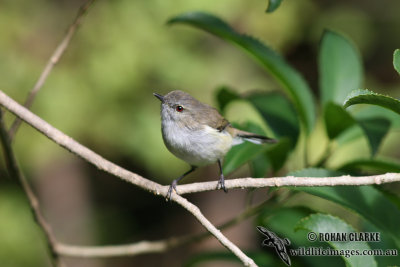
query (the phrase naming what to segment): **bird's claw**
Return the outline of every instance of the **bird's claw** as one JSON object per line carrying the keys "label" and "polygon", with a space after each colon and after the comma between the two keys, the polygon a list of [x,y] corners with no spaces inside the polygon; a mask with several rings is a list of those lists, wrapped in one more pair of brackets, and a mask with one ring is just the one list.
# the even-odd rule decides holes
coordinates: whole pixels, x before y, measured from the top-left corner
{"label": "bird's claw", "polygon": [[166,195],[166,200],[167,202],[170,201],[172,194],[173,189],[177,194],[177,190],[176,188],[177,182],[174,180],[171,184],[168,190],[167,197]]}
{"label": "bird's claw", "polygon": [[224,176],[222,175],[221,175],[219,180],[218,182],[217,189],[223,189],[223,190],[226,194],[228,191],[225,186]]}

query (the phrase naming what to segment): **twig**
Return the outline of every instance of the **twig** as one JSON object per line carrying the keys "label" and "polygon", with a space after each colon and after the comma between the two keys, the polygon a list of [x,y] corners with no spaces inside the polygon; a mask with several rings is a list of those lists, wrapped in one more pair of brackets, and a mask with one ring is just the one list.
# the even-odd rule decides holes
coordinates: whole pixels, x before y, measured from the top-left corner
{"label": "twig", "polygon": [[[168,186],[162,186],[139,175],[126,170],[107,160],[74,140],[49,124],[16,102],[1,91],[0,92],[0,104],[29,124],[33,127],[58,144],[102,170],[140,187],[154,194],[166,196],[168,190]],[[273,186],[277,187],[282,186],[325,186],[348,185],[356,185],[379,184],[400,181],[400,173],[388,173],[383,175],[356,177],[347,176],[318,178],[308,177],[295,177],[265,178],[246,178],[230,180],[226,181],[226,188],[256,188]],[[247,266],[256,266],[253,260],[249,258],[236,246],[230,241],[216,228],[207,220],[197,207],[179,195],[173,194],[171,199],[179,204],[195,216],[199,222],[225,246],[231,251]],[[179,186],[178,191],[180,194],[185,193],[207,191],[217,189],[217,182],[205,182]]]}
{"label": "twig", "polygon": [[[8,96],[0,90],[0,104],[53,141],[61,146],[94,165],[101,170],[107,172],[157,195],[161,195],[165,196],[168,190],[169,186],[163,186],[139,175],[126,170],[107,160],[84,146],[80,144],[22,106]],[[346,175],[337,177],[325,177],[321,178],[309,177],[296,177],[292,176],[267,178],[245,178],[231,179],[226,181],[226,185],[227,189],[240,188],[254,188],[271,187],[294,186],[328,186],[351,185],[365,185],[389,183],[400,181],[400,173],[386,173],[386,174],[370,176],[358,176],[360,177]],[[205,182],[179,185],[176,190],[181,194],[209,191],[216,190],[218,182]]]}
{"label": "twig", "polygon": [[[36,95],[42,87],[53,68],[58,62],[68,46],[72,38],[78,27],[81,23],[83,17],[87,12],[89,8],[95,0],[89,0],[81,6],[73,22],[69,27],[66,34],[63,39],[59,44],[49,59],[39,78],[29,93],[24,104],[25,107],[29,109],[31,106]],[[16,118],[13,123],[9,131],[10,141],[12,141],[21,123],[21,119]]]}
{"label": "twig", "polygon": [[0,140],[2,144],[4,151],[4,157],[6,161],[8,171],[11,177],[16,178],[16,179],[23,190],[24,191],[29,203],[34,217],[37,223],[42,230],[46,238],[49,249],[50,250],[54,266],[63,266],[55,249],[57,242],[49,224],[46,221],[40,209],[39,202],[32,190],[29,184],[23,174],[18,164],[13,151],[10,140],[3,118],[3,111],[4,110],[0,109]]}
{"label": "twig", "polygon": [[[225,187],[228,189],[241,188],[239,189],[252,188],[279,187],[288,186],[350,186],[371,185],[375,184],[377,185],[387,183],[400,182],[400,173],[386,173],[386,174],[367,176],[352,176],[348,175],[333,177],[324,177],[320,178],[312,177],[296,177],[292,176],[282,177],[260,178],[246,178],[230,179],[225,181]],[[194,183],[177,186],[177,190],[181,195],[184,194],[216,190],[217,182],[202,182],[200,183]],[[164,186],[165,191],[169,186]]]}
{"label": "twig", "polygon": [[[16,115],[59,145],[70,151],[100,169],[135,185],[154,194],[166,196],[167,192],[166,188],[137,174],[131,172],[105,159],[91,150],[82,145],[49,124],[9,97],[0,90],[0,104]],[[245,266],[256,266],[253,260],[245,255],[241,250],[221,233],[201,212],[197,207],[179,195],[173,194],[171,199],[180,205],[188,211],[212,234],[217,238],[219,242],[239,258]]]}
{"label": "twig", "polygon": [[[161,195],[166,196],[168,186],[162,186],[139,175],[128,171],[105,159],[77,142],[52,126],[16,102],[1,91],[0,92],[0,104],[55,142],[75,154],[94,165],[100,169],[138,186],[157,195]],[[226,181],[226,188],[256,188],[273,186],[277,187],[282,186],[325,186],[348,185],[363,185],[388,183],[400,181],[400,173],[388,173],[382,175],[358,177],[347,176],[318,178],[308,177],[293,177],[267,178],[249,178],[235,179]],[[205,218],[197,207],[179,195],[173,194],[172,199],[193,214],[204,227],[211,233],[225,246],[237,256],[245,265],[254,266],[254,262],[232,243],[217,229]],[[217,189],[217,182],[205,182],[179,186],[178,191],[180,194],[213,190]]]}
{"label": "twig", "polygon": [[[57,243],[56,249],[57,253],[64,256],[75,257],[109,257],[132,256],[143,254],[157,253],[161,253],[177,247],[202,240],[210,236],[210,232],[204,232],[202,233],[192,234],[155,241],[141,241],[136,243],[124,245],[100,246],[76,246]],[[218,226],[218,229],[222,230],[237,224],[246,219],[258,213],[260,209],[264,206],[267,201],[265,201],[260,204],[254,206],[247,209],[239,215]]]}

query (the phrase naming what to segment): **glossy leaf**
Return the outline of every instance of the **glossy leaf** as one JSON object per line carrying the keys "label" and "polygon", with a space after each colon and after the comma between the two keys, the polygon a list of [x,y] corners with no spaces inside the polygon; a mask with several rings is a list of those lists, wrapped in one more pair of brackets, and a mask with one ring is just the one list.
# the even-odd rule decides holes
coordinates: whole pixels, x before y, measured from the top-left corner
{"label": "glossy leaf", "polygon": [[400,172],[400,163],[393,162],[385,160],[379,159],[361,159],[357,160],[348,162],[337,169],[340,171],[349,172],[370,171],[377,173],[394,172]]}
{"label": "glossy leaf", "polygon": [[251,161],[252,168],[254,177],[264,177],[268,170],[272,168],[273,172],[279,171],[284,165],[288,156],[292,149],[291,141],[287,138],[283,138],[278,140],[280,141],[276,144],[269,145],[266,150]]}
{"label": "glossy leaf", "polygon": [[[261,225],[272,231],[282,238],[288,238],[291,242],[289,249],[301,247],[311,247],[309,246],[319,247],[324,244],[320,242],[310,242],[307,238],[307,234],[303,231],[296,231],[295,229],[297,222],[310,215],[313,211],[304,207],[280,207],[277,209],[271,209],[266,207],[258,218],[258,225]],[[328,267],[341,266],[343,262],[340,257],[329,257],[329,258],[321,256],[314,256],[312,257],[301,257],[301,261],[304,266],[316,267],[323,266]],[[299,257],[291,257],[292,265],[290,266],[299,266],[295,261],[299,259]]]}
{"label": "glossy leaf", "polygon": [[352,43],[342,36],[337,33],[326,30],[322,38],[319,56],[319,63],[320,83],[321,97],[323,105],[329,102],[332,102],[341,105],[350,92],[361,87],[363,76],[362,63],[358,52]]}
{"label": "glossy leaf", "polygon": [[[321,233],[347,233],[356,232],[354,228],[339,218],[330,215],[322,214],[311,214],[310,216],[303,219],[297,224],[296,229],[303,229],[307,231],[316,233],[318,235]],[[373,267],[377,266],[377,264],[374,257],[365,255],[359,256],[355,256],[347,257],[343,254],[342,259],[346,262],[346,266],[366,266]],[[358,241],[360,242],[327,242],[329,245],[337,250],[345,250],[349,251],[352,250],[361,251],[371,249],[367,242]]]}
{"label": "glossy leaf", "polygon": [[362,108],[362,109],[358,110],[352,114],[355,119],[357,120],[362,119],[366,119],[374,117],[378,117],[388,119],[391,123],[391,127],[396,128],[400,128],[400,122],[399,115],[396,113],[388,109],[375,105],[367,105]]}
{"label": "glossy leaf", "polygon": [[397,99],[384,95],[376,93],[373,92],[368,90],[363,89],[359,89],[351,92],[347,97],[344,103],[344,108],[357,104],[368,104],[377,105],[391,110],[399,114],[400,114],[400,101]]}
{"label": "glossy leaf", "polygon": [[268,157],[270,163],[271,163],[272,167],[275,172],[279,171],[284,165],[289,154],[293,148],[292,141],[288,138],[281,138],[278,143],[273,145],[269,146],[264,154]]}
{"label": "glossy leaf", "polygon": [[[267,145],[259,145],[244,141],[243,143],[232,147],[225,157],[223,167],[223,173],[226,175],[230,173],[247,162],[253,159],[258,155],[267,149]],[[248,124],[240,126],[234,124],[235,127],[258,134],[265,135],[265,134],[260,127],[256,125],[251,123],[246,123]]]}
{"label": "glossy leaf", "polygon": [[[378,190],[371,186],[342,186],[340,187],[294,187],[293,189],[305,192],[332,201],[341,205],[354,211],[373,224],[388,236],[390,236],[400,249],[400,227],[398,227],[398,223],[400,220],[400,210]],[[290,174],[291,175],[302,177],[323,177],[340,175],[340,173],[327,170],[306,169]]]}
{"label": "glossy leaf", "polygon": [[396,71],[400,74],[400,49],[396,49],[394,53],[393,60],[393,64]]}
{"label": "glossy leaf", "polygon": [[266,10],[267,13],[271,13],[275,11],[280,5],[282,1],[283,0],[269,0],[268,2],[268,6]]}
{"label": "glossy leaf", "polygon": [[287,94],[289,95],[295,106],[305,130],[308,134],[314,125],[315,119],[315,107],[311,90],[306,82],[300,74],[285,61],[282,57],[259,41],[247,35],[238,33],[222,20],[217,17],[210,14],[199,12],[192,12],[179,15],[169,20],[169,24],[183,23],[202,29],[227,41],[231,42],[245,50],[252,56],[281,83]]}
{"label": "glossy leaf", "polygon": [[360,135],[356,134],[359,133],[351,128],[356,124],[361,128],[368,141],[369,145],[371,149],[371,155],[373,156],[376,154],[383,139],[388,132],[391,124],[389,120],[384,118],[369,117],[355,120],[349,113],[340,106],[330,102],[326,104],[324,112],[324,118],[327,134],[330,139],[334,139],[343,133],[347,130],[352,130],[355,134],[352,138],[356,138]]}
{"label": "glossy leaf", "polygon": [[258,110],[278,139],[284,137],[288,137],[291,141],[292,148],[294,147],[298,139],[300,131],[300,127],[295,110],[289,101],[279,93],[274,92],[270,93],[263,93],[251,94],[245,98]]}
{"label": "glossy leaf", "polygon": [[329,101],[325,106],[324,111],[324,118],[327,134],[330,139],[334,139],[338,136],[343,132],[352,126],[356,123],[350,114],[340,106]]}
{"label": "glossy leaf", "polygon": [[230,173],[250,160],[254,158],[264,150],[265,150],[265,147],[248,142],[245,142],[241,144],[233,147],[232,147],[225,157],[223,167],[223,173],[226,175]]}
{"label": "glossy leaf", "polygon": [[277,92],[259,92],[250,94],[244,97],[242,97],[234,91],[226,87],[222,87],[217,93],[217,102],[222,111],[231,102],[237,100],[246,100],[253,105],[263,118],[274,133],[279,139],[286,137],[291,141],[289,143],[291,148],[295,146],[299,136],[300,130],[300,126],[297,115],[293,106],[284,96]]}
{"label": "glossy leaf", "polygon": [[[357,121],[373,118],[384,118],[390,121],[391,127],[396,129],[400,128],[400,120],[398,115],[390,110],[379,106],[373,105],[367,105],[353,114],[352,113],[353,118]],[[336,139],[340,145],[342,145],[362,137],[362,136],[366,136],[364,130],[360,127],[358,123],[357,123],[341,134]]]}
{"label": "glossy leaf", "polygon": [[266,153],[261,153],[251,160],[251,164],[252,172],[253,177],[259,178],[260,177],[265,177],[265,176],[267,172],[271,167],[271,164],[269,158],[264,154]]}
{"label": "glossy leaf", "polygon": [[357,120],[357,121],[363,130],[369,142],[370,147],[372,156],[374,156],[377,152],[380,145],[383,139],[389,130],[390,126],[390,121],[386,119],[382,118],[369,118],[371,119]]}
{"label": "glossy leaf", "polygon": [[301,207],[281,207],[277,210],[269,209],[271,208],[265,207],[258,217],[258,224],[263,226],[272,231],[283,238],[288,237],[290,241],[298,246],[304,246],[310,244],[304,234],[294,230],[296,223],[305,217],[310,215],[313,211],[307,208]]}
{"label": "glossy leaf", "polygon": [[358,124],[356,124],[349,128],[337,137],[336,139],[339,145],[343,145],[358,139],[366,135],[365,134],[364,132]]}
{"label": "glossy leaf", "polygon": [[[384,233],[380,233],[380,242],[369,242],[371,249],[381,249],[383,250],[396,248],[395,244],[390,237],[385,235]],[[398,256],[396,257],[388,257],[383,256],[383,257],[376,256],[375,258],[376,262],[377,260],[378,266],[394,266],[398,265]],[[373,225],[364,220],[361,227],[362,231],[367,232],[379,232],[379,229],[377,228]]]}
{"label": "glossy leaf", "polygon": [[356,212],[359,214],[393,239],[399,248],[400,245],[400,228],[397,226],[400,219],[400,210],[378,190],[371,186],[352,187],[346,186],[344,187],[298,188],[296,189],[333,201]]}
{"label": "glossy leaf", "polygon": [[222,113],[224,112],[227,105],[231,102],[235,100],[237,100],[241,98],[240,95],[233,90],[225,86],[221,86],[223,87],[218,88],[216,97],[219,108]]}

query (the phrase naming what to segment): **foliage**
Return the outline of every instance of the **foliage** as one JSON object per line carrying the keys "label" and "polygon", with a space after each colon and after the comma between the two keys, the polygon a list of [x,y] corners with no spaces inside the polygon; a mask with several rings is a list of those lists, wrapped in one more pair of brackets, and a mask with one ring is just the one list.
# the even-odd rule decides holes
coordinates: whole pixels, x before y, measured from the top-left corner
{"label": "foliage", "polygon": [[268,2],[268,6],[266,10],[267,13],[270,13],[275,11],[281,4],[282,0],[269,0]]}
{"label": "foliage", "polygon": [[[154,88],[179,88],[203,95],[211,95],[208,89],[219,83],[231,83],[216,89],[217,102],[222,113],[227,112],[237,102],[245,103],[259,112],[264,128],[250,122],[235,125],[257,133],[272,135],[280,140],[277,144],[262,146],[246,143],[233,148],[225,160],[224,173],[228,174],[248,163],[254,178],[272,175],[319,176],[355,175],[369,173],[400,172],[400,164],[393,159],[381,157],[381,147],[393,128],[400,128],[398,99],[363,89],[363,66],[358,50],[349,39],[331,30],[325,31],[321,39],[318,59],[320,100],[313,96],[309,85],[298,70],[269,46],[248,35],[239,33],[236,29],[248,28],[246,24],[256,24],[259,29],[256,35],[263,41],[265,29],[275,31],[273,40],[283,38],[283,44],[290,44],[305,32],[306,26],[298,27],[307,16],[306,2],[288,1],[297,6],[287,13],[285,19],[291,27],[279,27],[286,23],[267,24],[252,13],[254,2],[238,1],[179,1],[171,5],[156,3],[160,8],[155,8],[151,1],[98,2],[65,56],[46,83],[33,108],[34,112],[84,143],[88,143],[103,155],[125,165],[131,169],[139,169],[149,176],[162,176],[169,181],[174,172],[180,173],[179,162],[172,157],[162,144],[159,131],[153,129],[160,123],[151,93]],[[257,217],[258,223],[291,240],[292,247],[307,246],[331,246],[337,248],[338,243],[307,243],[306,232],[328,225],[330,230],[381,232],[382,242],[354,244],[378,249],[399,248],[399,197],[391,189],[378,186],[362,187],[314,188],[292,188],[269,191],[270,200]],[[54,3],[6,0],[4,4],[4,14],[0,28],[3,36],[1,69],[7,74],[2,76],[2,87],[17,99],[22,100],[27,90],[32,86],[49,54],[79,3],[68,1]],[[103,199],[105,194],[114,194],[109,200],[118,196],[117,204],[104,200],[94,212],[101,214],[92,223],[100,228],[102,242],[125,242],[132,236],[157,229],[168,229],[159,219],[174,217],[168,209],[132,193],[124,184],[117,188],[98,178],[98,173],[91,173],[97,179],[90,186],[95,198]],[[2,220],[0,266],[43,265],[45,248],[33,246],[42,237],[33,226],[30,213],[20,193],[2,186],[0,209]],[[162,27],[165,17],[193,8],[226,14],[232,21],[232,26],[212,15],[198,12],[180,15],[170,20],[170,24],[187,24],[206,31],[242,49],[263,67],[280,88],[274,91],[260,91],[241,94],[243,84],[241,80],[252,80],[262,76],[256,66],[241,59],[236,69],[230,60],[235,50],[226,52],[224,42],[212,47],[202,35],[198,38],[188,29],[173,31]],[[39,172],[49,158],[61,160],[53,156],[58,148],[28,127],[21,129],[15,146],[28,175]],[[391,266],[397,264],[395,257],[366,257],[368,263],[337,257],[300,257],[291,259],[294,266],[346,266],[368,265]],[[334,162],[337,152],[361,141],[369,144],[370,153],[358,158],[346,158],[339,162]],[[259,266],[285,266],[273,251],[245,251]],[[190,258],[188,266],[212,260],[238,261],[230,252],[213,252]],[[266,13],[282,14],[282,0],[269,0]],[[365,34],[365,29],[341,18],[349,32]],[[396,49],[393,56],[393,68],[400,74],[400,50]],[[325,153],[318,154],[309,146],[314,143],[325,149]],[[138,211],[152,210],[150,217],[132,216]],[[323,133],[318,136],[318,125],[324,125]],[[369,40],[357,42],[365,48]],[[81,192],[71,192],[76,200]],[[319,17],[314,25],[324,24]],[[314,3],[311,8],[321,11]],[[353,23],[354,17],[352,12],[349,17]],[[315,29],[306,29],[312,35]],[[349,34],[356,41],[357,35]]]}
{"label": "foliage", "polygon": [[[255,108],[259,113],[279,143],[261,148],[250,144],[243,144],[233,148],[226,158],[224,173],[228,174],[249,160],[255,177],[285,172],[285,166],[294,155],[305,154],[304,169],[290,174],[295,176],[320,177],[331,177],[350,173],[355,175],[367,172],[374,173],[399,170],[400,164],[393,161],[376,157],[383,141],[398,118],[380,113],[369,112],[368,109],[345,109],[356,104],[372,104],[400,113],[400,103],[397,99],[366,90],[359,90],[363,82],[363,69],[361,59],[356,47],[347,38],[336,32],[329,30],[324,32],[320,42],[319,59],[319,87],[321,98],[320,102],[315,102],[308,84],[299,72],[269,47],[256,39],[246,34],[240,34],[219,18],[208,13],[192,12],[179,15],[169,20],[169,24],[186,24],[210,33],[241,48],[263,66],[265,70],[281,84],[282,91],[265,92],[265,91],[252,92],[242,95],[228,86],[218,87],[216,98],[221,112],[226,111],[231,103],[242,100]],[[391,239],[379,244],[382,249],[400,248],[400,233],[398,226],[400,219],[399,196],[382,191],[381,187],[364,186],[352,187],[293,188],[289,192],[289,198],[295,198],[300,192],[312,195],[348,209],[367,225],[372,225],[381,235]],[[344,217],[316,213],[316,207],[306,211],[297,206],[286,210],[265,208],[259,216],[259,223],[292,240],[292,246],[304,245],[305,233],[300,237],[292,231],[339,232],[367,231],[361,225],[353,225]],[[329,161],[335,151],[355,140],[364,139],[370,146],[370,156],[344,162],[339,166],[330,166]],[[315,130],[316,110],[321,110],[320,119],[324,124],[327,141],[326,152],[317,160],[308,163],[308,146]],[[382,264],[395,264],[395,259],[370,256],[366,257],[343,257],[342,265],[351,266],[376,266]],[[328,242],[329,246],[338,249],[369,249],[371,245],[367,242],[349,243]],[[327,265],[326,259],[308,257],[305,264],[309,266]],[[251,123],[236,126],[265,135],[264,130]],[[394,53],[394,68],[399,71],[399,50]],[[280,1],[270,1],[269,12],[279,5]]]}

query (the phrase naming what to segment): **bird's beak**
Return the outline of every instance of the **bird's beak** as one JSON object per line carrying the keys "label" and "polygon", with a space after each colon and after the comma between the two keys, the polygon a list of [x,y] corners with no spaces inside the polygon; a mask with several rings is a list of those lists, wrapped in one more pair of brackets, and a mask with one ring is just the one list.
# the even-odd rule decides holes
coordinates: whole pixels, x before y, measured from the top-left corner
{"label": "bird's beak", "polygon": [[164,100],[164,96],[161,95],[157,93],[153,93],[154,96],[157,97],[162,103]]}

